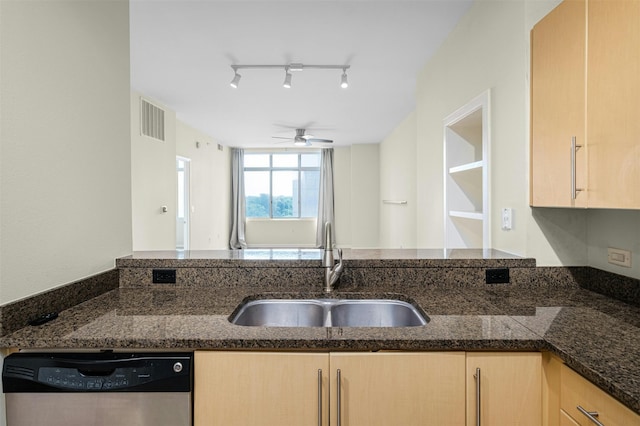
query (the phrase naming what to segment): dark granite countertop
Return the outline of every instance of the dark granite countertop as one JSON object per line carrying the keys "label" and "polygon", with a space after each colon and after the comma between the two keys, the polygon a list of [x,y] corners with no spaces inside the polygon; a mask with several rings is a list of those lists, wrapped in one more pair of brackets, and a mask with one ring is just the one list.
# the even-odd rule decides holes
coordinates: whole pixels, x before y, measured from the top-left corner
{"label": "dark granite countertop", "polygon": [[[0,347],[36,348],[197,349],[288,349],[369,351],[374,350],[547,350],[559,356],[569,365],[639,414],[640,407],[640,308],[576,287],[523,286],[503,285],[468,287],[435,287],[406,284],[401,297],[413,299],[431,319],[426,326],[399,328],[288,328],[235,326],[227,318],[245,297],[267,297],[269,294],[256,295],[248,291],[212,283],[209,288],[177,287],[145,287],[116,289],[61,312],[58,319],[39,327],[27,327],[0,338]],[[373,290],[368,296],[393,298],[393,294]],[[295,293],[300,297],[321,296],[314,293]],[[345,293],[336,292],[333,297],[342,297]]]}
{"label": "dark granite countertop", "polygon": [[[218,268],[243,266],[244,267],[290,267],[301,268],[317,266],[322,257],[322,249],[247,249],[242,250],[176,251],[140,251],[116,260],[116,267],[159,268],[190,267],[213,267]],[[535,259],[522,257],[494,249],[343,249],[343,258],[347,267],[535,267]]]}

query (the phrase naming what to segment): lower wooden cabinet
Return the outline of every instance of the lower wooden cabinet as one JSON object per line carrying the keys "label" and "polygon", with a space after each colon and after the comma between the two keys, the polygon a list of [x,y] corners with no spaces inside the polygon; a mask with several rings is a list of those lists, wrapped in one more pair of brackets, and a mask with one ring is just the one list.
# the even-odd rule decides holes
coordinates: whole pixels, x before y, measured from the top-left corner
{"label": "lower wooden cabinet", "polygon": [[[498,426],[538,426],[542,425],[542,380],[541,353],[497,352],[466,353],[467,407],[466,411],[467,419],[467,426],[485,425]],[[478,407],[479,409],[480,421],[478,421]]]}
{"label": "lower wooden cabinet", "polygon": [[559,410],[560,416],[560,426],[580,426],[577,422],[570,417],[564,410]]}
{"label": "lower wooden cabinet", "polygon": [[[465,352],[423,352],[419,353],[385,352],[383,353],[334,353],[330,354],[331,384],[330,390],[331,398],[331,425],[346,425],[380,426],[401,425],[405,426],[436,425],[447,426],[464,425],[465,417],[465,383],[464,374]],[[341,403],[338,408],[338,397]]]}
{"label": "lower wooden cabinet", "polygon": [[218,352],[196,351],[194,358],[195,369],[194,386],[194,426],[201,426],[241,426],[277,425],[316,426],[329,424],[328,410],[329,386],[329,358],[326,353],[302,353],[232,352],[222,351]]}
{"label": "lower wooden cabinet", "polygon": [[[561,382],[560,403],[562,411],[573,420],[576,424],[584,426],[592,426],[598,424],[588,418],[588,415],[580,411],[579,406],[589,413],[597,413],[596,420],[607,426],[640,426],[640,417],[629,409],[596,386],[565,365],[561,369]],[[560,424],[573,425],[568,420]]]}
{"label": "lower wooden cabinet", "polygon": [[445,426],[476,425],[475,373],[479,367],[481,378],[481,425],[541,425],[541,353],[390,352],[325,353],[197,351],[195,357],[194,402],[194,426],[259,426],[304,425],[379,426],[399,425],[406,426],[432,425]]}
{"label": "lower wooden cabinet", "polygon": [[390,426],[395,424],[405,426],[434,424],[446,426],[464,425],[465,409],[464,352],[386,353],[356,353],[220,352],[199,351],[195,353],[194,426],[223,426],[337,425],[339,415],[342,425]]}

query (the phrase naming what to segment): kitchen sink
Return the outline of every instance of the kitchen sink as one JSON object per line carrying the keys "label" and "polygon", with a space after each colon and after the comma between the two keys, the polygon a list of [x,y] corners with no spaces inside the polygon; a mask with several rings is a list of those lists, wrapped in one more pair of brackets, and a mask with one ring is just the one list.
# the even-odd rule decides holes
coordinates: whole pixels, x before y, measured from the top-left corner
{"label": "kitchen sink", "polygon": [[290,327],[411,327],[425,325],[428,321],[428,317],[420,312],[415,306],[403,301],[392,299],[261,299],[243,303],[229,320],[234,324],[245,326]]}
{"label": "kitchen sink", "polygon": [[263,299],[250,302],[243,305],[231,321],[231,322],[237,325],[250,326],[298,327],[320,327],[324,326],[325,320],[325,310],[322,303],[312,300]]}

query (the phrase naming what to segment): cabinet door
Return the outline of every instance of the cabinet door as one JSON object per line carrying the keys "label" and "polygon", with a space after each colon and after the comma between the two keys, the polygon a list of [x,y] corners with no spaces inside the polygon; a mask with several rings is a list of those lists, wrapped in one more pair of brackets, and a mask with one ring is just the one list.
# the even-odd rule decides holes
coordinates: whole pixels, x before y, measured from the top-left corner
{"label": "cabinet door", "polygon": [[[530,202],[531,206],[587,207],[586,191],[577,192],[576,200],[572,199],[572,174],[577,188],[585,188],[586,182],[585,113],[585,92],[586,10],[584,0],[565,0],[534,26],[531,35],[531,173]],[[572,138],[583,147],[572,153]],[[575,165],[571,160],[575,154]]]}
{"label": "cabinet door", "polygon": [[581,426],[570,417],[564,410],[560,410],[560,426]]}
{"label": "cabinet door", "polygon": [[479,390],[480,418],[482,425],[501,426],[538,426],[542,424],[542,390],[541,353],[526,353],[508,352],[506,353],[467,353],[467,426],[473,426],[477,425],[477,368],[480,372],[480,386]]}
{"label": "cabinet door", "polygon": [[595,424],[576,408],[579,406],[589,412],[598,412],[597,420],[607,426],[640,426],[640,416],[637,415],[593,384],[563,364],[561,371],[561,408],[565,412],[578,424],[586,426],[591,426]]}
{"label": "cabinet door", "polygon": [[194,400],[194,426],[212,425],[229,426],[270,426],[293,425],[300,426],[309,425],[318,426],[320,413],[322,413],[322,425],[328,425],[328,376],[329,358],[328,354],[298,353],[237,352],[217,352],[197,351],[195,355]]}
{"label": "cabinet door", "polygon": [[640,180],[640,11],[640,0],[622,1],[590,0],[588,8],[588,62],[587,85],[587,122],[589,161],[589,206],[604,208],[625,208],[640,209],[640,192],[638,188]]}
{"label": "cabinet door", "polygon": [[[331,425],[338,425],[338,415],[343,426],[357,426],[362,425],[377,426],[401,425],[405,426],[432,425],[448,426],[465,425],[465,385],[464,376],[465,354],[461,352],[418,353],[386,352],[382,353],[332,353],[330,358],[331,370]],[[340,398],[340,407],[338,410],[338,394]],[[338,382],[338,369],[340,373],[340,381]]]}

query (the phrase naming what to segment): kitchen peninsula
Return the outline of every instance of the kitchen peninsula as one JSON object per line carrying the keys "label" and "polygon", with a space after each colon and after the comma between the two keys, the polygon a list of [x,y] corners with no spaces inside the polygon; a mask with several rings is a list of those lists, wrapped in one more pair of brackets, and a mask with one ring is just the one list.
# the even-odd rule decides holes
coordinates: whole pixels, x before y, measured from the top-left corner
{"label": "kitchen peninsula", "polygon": [[[322,351],[460,351],[541,352],[560,360],[640,415],[640,307],[625,295],[627,302],[589,290],[597,288],[601,293],[631,279],[585,267],[566,268],[536,267],[534,259],[528,259],[493,250],[344,250],[345,271],[333,294],[322,294],[321,250],[247,250],[243,251],[180,252],[139,252],[116,261],[119,278],[118,287],[61,312],[55,320],[40,326],[27,326],[0,338],[0,347],[27,349],[116,349]],[[230,324],[229,317],[245,299],[275,298],[353,297],[402,298],[420,307],[429,318],[425,326],[392,328],[360,327],[249,327]],[[486,284],[486,270],[509,269],[508,283]],[[175,283],[153,284],[153,270],[175,271]]]}

